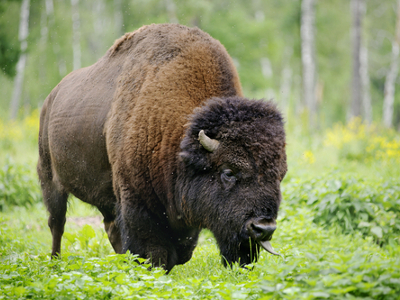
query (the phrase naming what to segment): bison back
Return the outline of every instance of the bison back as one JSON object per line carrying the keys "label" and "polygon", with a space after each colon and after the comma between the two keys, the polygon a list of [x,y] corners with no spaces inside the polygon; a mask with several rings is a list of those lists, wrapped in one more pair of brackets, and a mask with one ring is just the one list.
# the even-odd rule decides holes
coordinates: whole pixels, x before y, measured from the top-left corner
{"label": "bison back", "polygon": [[110,110],[111,104],[115,90],[115,81],[121,71],[121,63],[105,55],[98,62],[91,66],[71,72],[58,84],[46,99],[42,108],[40,120],[39,143],[39,155],[38,172],[42,183],[51,182],[54,187],[60,191],[73,194],[82,200],[100,207],[106,202],[110,205],[115,199],[112,190],[111,170],[106,151],[105,137],[103,133],[105,121]]}

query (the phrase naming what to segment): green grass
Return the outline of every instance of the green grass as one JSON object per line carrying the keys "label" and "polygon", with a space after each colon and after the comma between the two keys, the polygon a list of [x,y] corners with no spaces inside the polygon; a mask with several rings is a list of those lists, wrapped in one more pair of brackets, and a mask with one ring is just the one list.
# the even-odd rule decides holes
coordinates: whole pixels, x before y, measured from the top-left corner
{"label": "green grass", "polygon": [[[131,255],[115,255],[101,224],[79,225],[76,220],[98,220],[100,215],[97,210],[72,197],[69,202],[66,227],[62,244],[62,258],[57,260],[50,260],[51,236],[47,223],[47,211],[42,203],[35,171],[35,139],[13,140],[10,135],[0,138],[0,152],[8,154],[0,158],[0,299],[237,299],[400,299],[400,192],[398,163],[396,154],[399,135],[391,133],[376,134],[365,139],[360,133],[347,142],[337,131],[336,136],[344,145],[335,147],[325,144],[326,135],[312,137],[301,133],[289,132],[287,145],[289,172],[282,185],[283,200],[278,221],[278,228],[272,241],[273,246],[282,256],[277,257],[262,251],[258,262],[244,268],[237,267],[226,268],[222,266],[218,248],[211,232],[203,230],[191,260],[184,265],[174,267],[168,275],[160,268],[148,270],[149,265],[136,263]],[[372,151],[350,146],[355,139],[356,144],[364,143]],[[14,124],[14,129],[25,135],[28,128]],[[368,144],[370,139],[379,142],[379,149]],[[354,128],[341,130],[348,135]]]}
{"label": "green grass", "polygon": [[[165,275],[162,269],[147,270],[148,265],[139,265],[132,260],[132,256],[113,254],[104,230],[86,225],[82,227],[67,223],[65,236],[63,240],[62,259],[51,261],[49,254],[51,246],[50,232],[47,227],[47,216],[43,204],[38,204],[28,209],[19,207],[9,214],[0,214],[0,299],[19,298],[76,299],[105,298],[141,298],[214,299],[341,299],[346,295],[352,299],[396,299],[400,293],[400,259],[398,255],[400,248],[398,244],[380,247],[370,238],[363,238],[361,233],[345,235],[335,226],[325,229],[312,222],[312,211],[307,207],[295,208],[284,206],[279,228],[273,239],[273,245],[283,256],[276,257],[262,251],[259,262],[251,266],[252,270],[243,269],[235,266],[231,269],[223,268],[215,242],[210,232],[203,232],[192,259],[185,265],[175,267],[169,275]],[[77,211],[81,204],[77,202],[73,204]]]}

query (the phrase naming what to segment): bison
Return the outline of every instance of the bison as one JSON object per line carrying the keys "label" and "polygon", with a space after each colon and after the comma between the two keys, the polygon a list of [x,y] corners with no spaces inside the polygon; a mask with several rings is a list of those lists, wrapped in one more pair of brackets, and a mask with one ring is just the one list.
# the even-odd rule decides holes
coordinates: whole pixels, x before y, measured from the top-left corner
{"label": "bison", "polygon": [[74,71],[65,77],[52,91],[44,102],[40,118],[38,175],[40,179],[44,202],[49,213],[48,224],[52,234],[52,257],[60,255],[60,246],[66,220],[67,200],[69,194],[97,207],[104,217],[105,230],[116,253],[131,253],[150,260],[154,266],[162,266],[169,272],[176,264],[183,264],[191,258],[201,229],[206,228],[213,232],[219,246],[224,266],[237,262],[242,266],[257,260],[260,247],[276,255],[269,242],[276,227],[276,219],[281,200],[280,184],[287,170],[285,147],[285,135],[282,116],[272,102],[244,99],[238,75],[231,58],[221,43],[199,29],[171,24],[154,24],[141,28],[118,39],[100,60],[91,66]]}

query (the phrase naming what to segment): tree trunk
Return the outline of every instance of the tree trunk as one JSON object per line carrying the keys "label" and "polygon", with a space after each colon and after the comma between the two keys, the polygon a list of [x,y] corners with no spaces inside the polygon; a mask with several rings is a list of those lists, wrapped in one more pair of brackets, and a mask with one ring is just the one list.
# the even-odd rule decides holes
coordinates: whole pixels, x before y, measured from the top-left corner
{"label": "tree trunk", "polygon": [[365,121],[369,126],[372,122],[372,108],[370,90],[370,84],[368,66],[368,51],[366,46],[362,46],[361,49],[360,65],[361,77],[362,95],[362,99],[364,118]]}
{"label": "tree trunk", "polygon": [[352,33],[353,55],[352,89],[351,110],[350,117],[356,117],[361,115],[362,93],[361,68],[362,27],[362,20],[364,12],[364,0],[351,0],[351,8],[353,19]]}
{"label": "tree trunk", "polygon": [[383,117],[383,122],[386,127],[391,127],[393,122],[393,111],[394,101],[395,87],[395,83],[398,73],[399,48],[400,44],[400,0],[398,0],[397,5],[397,19],[396,23],[395,36],[392,42],[392,55],[390,68],[386,78],[384,89]]}
{"label": "tree trunk", "polygon": [[309,116],[309,125],[310,129],[314,129],[316,125],[316,119],[317,109],[315,93],[316,75],[315,50],[314,36],[315,28],[314,22],[315,16],[315,0],[302,0],[301,11],[301,50],[303,73],[303,94],[304,102],[307,108]]}
{"label": "tree trunk", "polygon": [[18,61],[16,68],[17,73],[14,82],[14,87],[11,102],[10,109],[10,115],[11,119],[15,119],[17,115],[21,96],[23,85],[24,74],[26,63],[27,56],[26,52],[27,48],[27,39],[29,31],[29,16],[30,0],[23,0],[21,6],[20,16],[19,33],[19,39],[21,46],[21,54]]}
{"label": "tree trunk", "polygon": [[73,70],[75,70],[81,68],[81,55],[80,34],[80,26],[79,5],[79,0],[71,0],[72,20],[72,25],[73,33],[72,31],[73,39]]}

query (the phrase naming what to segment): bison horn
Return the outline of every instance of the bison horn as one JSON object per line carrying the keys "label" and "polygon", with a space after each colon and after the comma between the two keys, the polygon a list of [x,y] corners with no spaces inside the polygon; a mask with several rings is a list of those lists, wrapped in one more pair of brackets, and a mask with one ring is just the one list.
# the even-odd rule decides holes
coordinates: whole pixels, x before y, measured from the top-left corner
{"label": "bison horn", "polygon": [[202,130],[199,132],[199,136],[198,140],[199,140],[201,145],[208,151],[210,152],[214,152],[218,147],[220,143],[217,140],[209,138],[204,132],[204,130]]}

